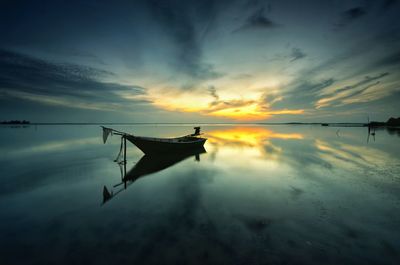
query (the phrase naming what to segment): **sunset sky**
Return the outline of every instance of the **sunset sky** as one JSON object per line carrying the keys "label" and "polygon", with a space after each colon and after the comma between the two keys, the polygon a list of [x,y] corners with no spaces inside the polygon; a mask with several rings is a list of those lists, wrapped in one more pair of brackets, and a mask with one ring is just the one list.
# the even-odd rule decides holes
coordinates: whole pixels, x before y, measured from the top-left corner
{"label": "sunset sky", "polygon": [[227,1],[223,0],[151,1],[6,1],[0,2],[0,120],[25,119],[35,122],[280,122],[366,122],[368,116],[374,120],[386,120],[391,116],[400,116],[400,1],[393,0],[269,1]]}

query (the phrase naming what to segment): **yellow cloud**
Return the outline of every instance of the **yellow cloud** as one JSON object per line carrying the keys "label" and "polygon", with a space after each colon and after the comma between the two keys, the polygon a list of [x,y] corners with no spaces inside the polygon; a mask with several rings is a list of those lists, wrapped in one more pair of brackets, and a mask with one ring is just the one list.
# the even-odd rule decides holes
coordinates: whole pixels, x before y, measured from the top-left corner
{"label": "yellow cloud", "polygon": [[[209,116],[227,118],[242,121],[254,121],[267,119],[274,115],[290,114],[294,115],[303,114],[304,110],[300,109],[294,110],[287,109],[277,110],[272,110],[268,108],[268,104],[259,99],[263,97],[258,93],[246,98],[235,98],[231,95],[226,96],[223,98],[221,97],[217,100],[213,97],[195,92],[187,92],[175,93],[164,93],[153,97],[152,101],[154,105],[160,108],[171,111],[194,112]],[[279,98],[280,101],[283,98]]]}
{"label": "yellow cloud", "polygon": [[208,112],[209,115],[230,118],[238,120],[261,120],[266,119],[274,115],[289,114],[302,114],[305,110],[286,110],[288,109],[280,110],[266,110],[262,108],[256,103],[251,103],[246,105],[238,107],[229,108],[229,107],[222,109]]}

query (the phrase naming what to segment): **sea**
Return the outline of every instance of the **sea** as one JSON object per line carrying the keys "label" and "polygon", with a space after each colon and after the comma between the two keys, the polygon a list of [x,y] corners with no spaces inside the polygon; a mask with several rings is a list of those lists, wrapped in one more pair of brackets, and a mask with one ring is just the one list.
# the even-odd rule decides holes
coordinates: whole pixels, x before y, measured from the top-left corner
{"label": "sea", "polygon": [[[119,155],[121,140],[120,135],[112,135],[104,145],[102,129],[99,125],[48,125],[0,126],[0,264],[203,264],[400,264],[400,131],[381,129],[371,134],[366,127],[343,127],[312,125],[200,124],[203,135],[207,140],[202,151],[183,155],[146,156],[131,143],[127,144],[126,163],[120,162],[123,156]],[[115,129],[141,136],[172,137],[190,134],[198,124],[137,124],[133,125],[108,125]]]}

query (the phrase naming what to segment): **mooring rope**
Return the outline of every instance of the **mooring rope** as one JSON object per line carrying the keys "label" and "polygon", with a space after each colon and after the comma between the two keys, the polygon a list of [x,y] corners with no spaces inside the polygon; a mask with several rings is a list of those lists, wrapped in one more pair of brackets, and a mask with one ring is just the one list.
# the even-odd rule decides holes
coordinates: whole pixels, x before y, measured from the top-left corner
{"label": "mooring rope", "polygon": [[118,162],[122,154],[123,146],[123,137],[125,136],[121,136],[121,140],[120,149],[118,154],[115,160],[114,161],[114,162]]}

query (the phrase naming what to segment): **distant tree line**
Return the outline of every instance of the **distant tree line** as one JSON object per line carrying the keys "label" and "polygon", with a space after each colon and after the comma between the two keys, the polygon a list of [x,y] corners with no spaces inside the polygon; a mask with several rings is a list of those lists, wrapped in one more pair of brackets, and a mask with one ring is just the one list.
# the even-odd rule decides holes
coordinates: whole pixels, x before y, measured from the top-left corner
{"label": "distant tree line", "polygon": [[22,120],[12,120],[8,121],[1,121],[0,124],[30,124],[30,121],[24,120],[20,121]]}
{"label": "distant tree line", "polygon": [[374,127],[388,126],[395,127],[400,126],[400,117],[396,118],[391,117],[388,121],[384,122],[379,122],[373,121],[368,124],[369,126]]}

